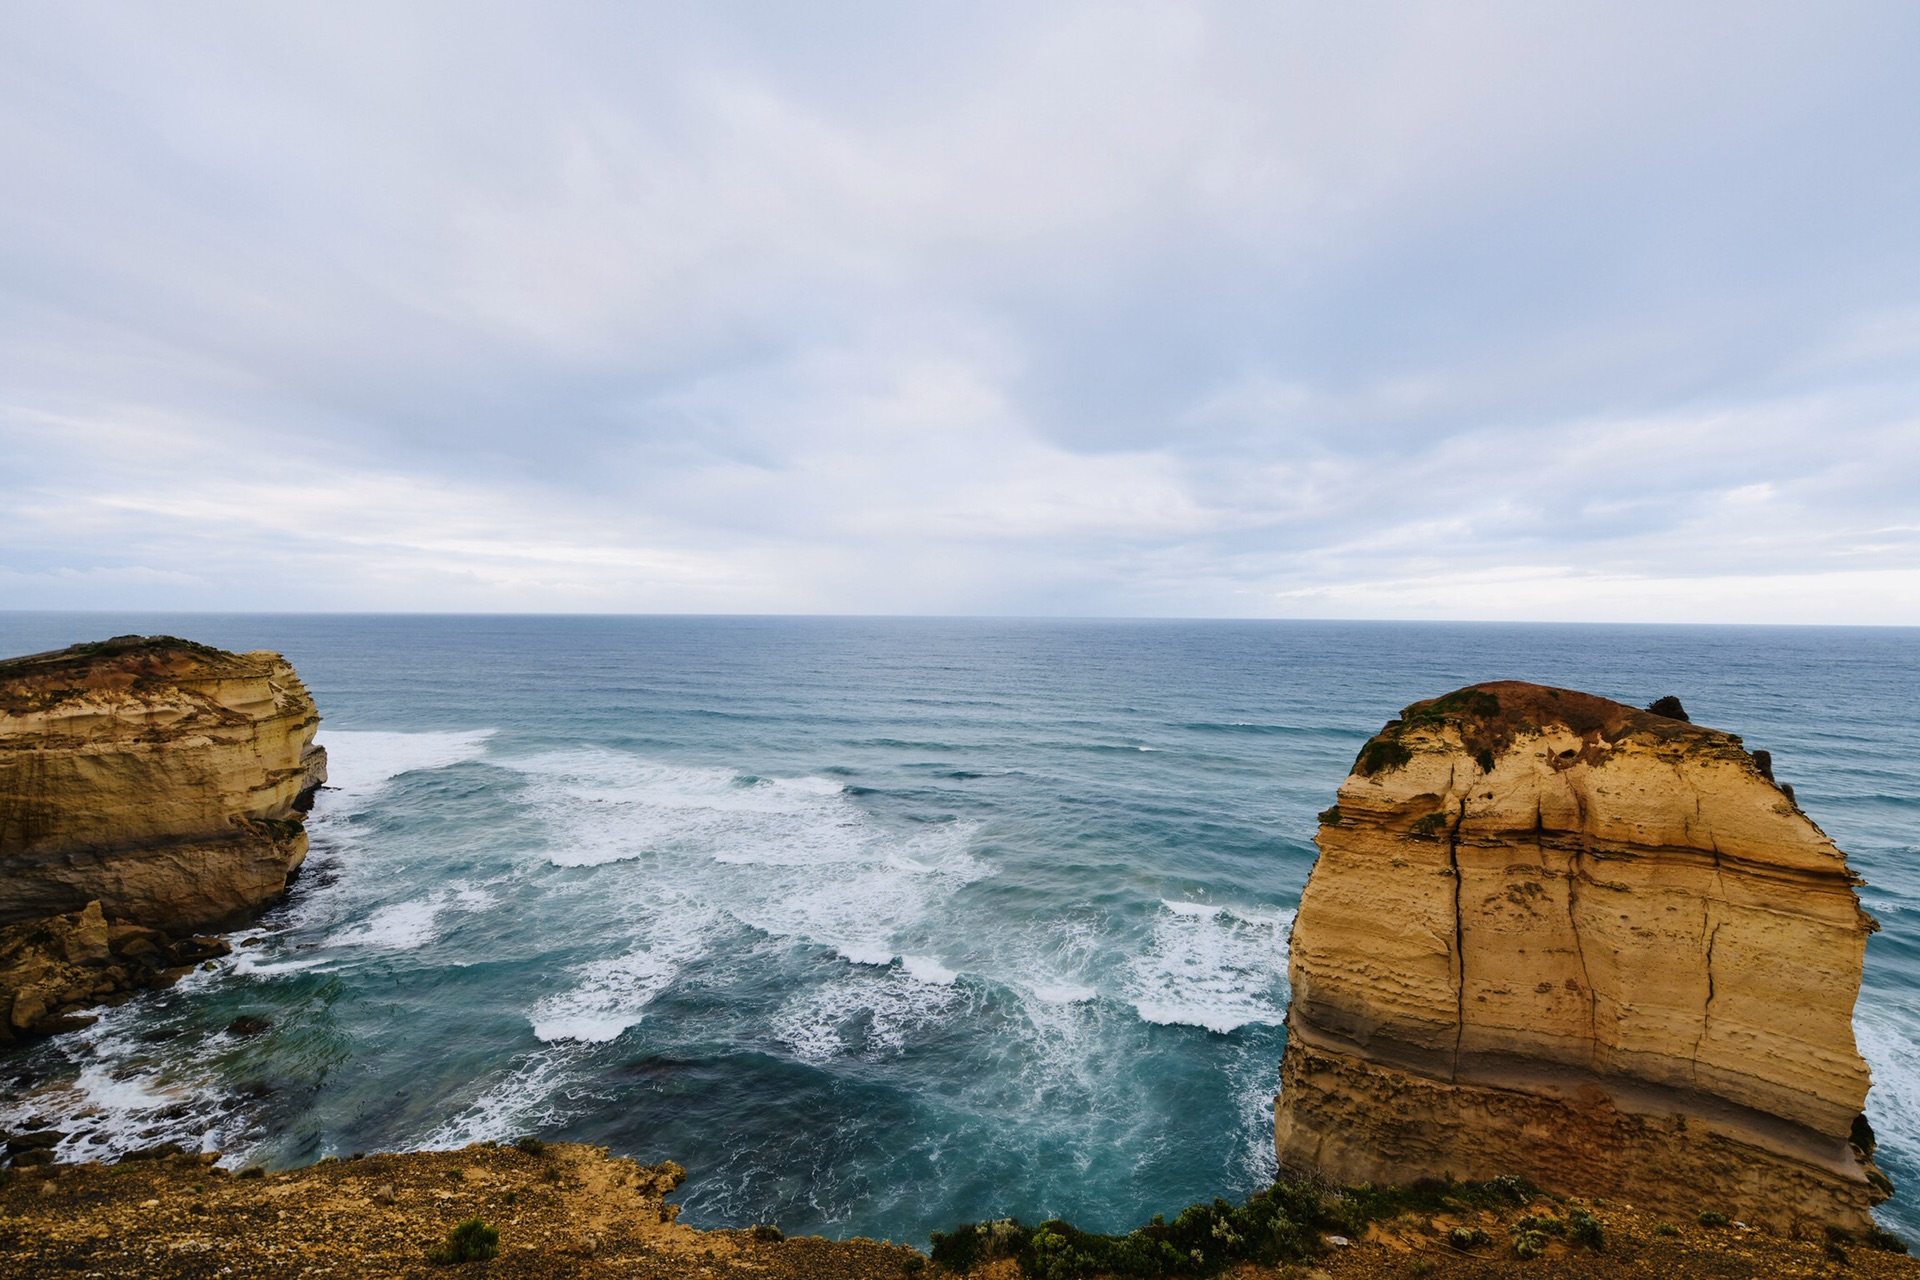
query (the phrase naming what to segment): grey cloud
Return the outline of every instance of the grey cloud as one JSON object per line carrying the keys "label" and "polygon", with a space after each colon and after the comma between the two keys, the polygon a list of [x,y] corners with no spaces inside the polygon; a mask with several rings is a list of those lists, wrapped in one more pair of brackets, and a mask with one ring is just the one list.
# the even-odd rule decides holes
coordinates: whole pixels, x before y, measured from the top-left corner
{"label": "grey cloud", "polygon": [[1912,131],[1920,89],[1903,62],[1920,22],[1906,6],[1627,5],[623,6],[19,6],[0,19],[0,161],[15,194],[0,204],[0,604],[63,606],[790,610],[1643,617],[1920,622],[1912,494],[1920,472],[1920,158]]}

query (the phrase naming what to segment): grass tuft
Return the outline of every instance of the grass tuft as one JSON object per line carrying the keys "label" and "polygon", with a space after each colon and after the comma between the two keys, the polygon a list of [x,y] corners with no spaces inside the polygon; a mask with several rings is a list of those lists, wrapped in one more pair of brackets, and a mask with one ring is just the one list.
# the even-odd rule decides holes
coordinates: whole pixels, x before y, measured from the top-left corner
{"label": "grass tuft", "polygon": [[456,1265],[468,1262],[489,1260],[497,1256],[499,1251],[499,1231],[488,1226],[476,1216],[460,1223],[451,1230],[445,1242],[428,1250],[427,1260],[436,1265]]}

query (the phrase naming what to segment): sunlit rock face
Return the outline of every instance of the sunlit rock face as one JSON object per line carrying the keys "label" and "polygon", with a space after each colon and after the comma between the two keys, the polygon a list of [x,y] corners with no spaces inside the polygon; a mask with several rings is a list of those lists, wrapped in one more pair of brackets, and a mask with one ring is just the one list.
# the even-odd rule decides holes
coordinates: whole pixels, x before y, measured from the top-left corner
{"label": "sunlit rock face", "polygon": [[125,637],[0,663],[0,925],[77,911],[96,901],[107,915],[178,933],[238,923],[282,893],[307,852],[304,811],[325,776],[325,751],[312,742],[320,719],[309,694],[286,659],[267,651],[235,654],[172,638]]}
{"label": "sunlit rock face", "polygon": [[1688,1214],[1711,1208],[1759,1224],[1862,1227],[1889,1187],[1871,1163],[1872,1137],[1861,1115],[1870,1078],[1851,1031],[1871,918],[1861,909],[1846,858],[1734,736],[1573,691],[1500,681],[1413,705],[1366,745],[1317,833],[1321,852],[1294,923],[1290,964],[1293,995],[1275,1124],[1280,1162],[1349,1183],[1524,1173],[1552,1191],[1607,1196]]}

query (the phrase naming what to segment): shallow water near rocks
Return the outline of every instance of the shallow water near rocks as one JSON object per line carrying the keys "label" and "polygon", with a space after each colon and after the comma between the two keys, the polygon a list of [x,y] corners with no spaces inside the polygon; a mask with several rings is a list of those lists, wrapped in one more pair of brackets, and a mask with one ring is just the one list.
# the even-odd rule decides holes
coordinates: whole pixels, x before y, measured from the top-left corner
{"label": "shallow water near rocks", "polygon": [[[295,662],[321,706],[333,780],[313,813],[311,860],[286,903],[233,939],[236,954],[163,994],[108,1011],[92,1029],[6,1057],[0,1127],[38,1114],[71,1133],[60,1155],[77,1160],[168,1140],[282,1166],[359,1150],[443,1147],[534,1132],[686,1165],[685,1221],[924,1241],[926,1231],[985,1216],[1065,1216],[1088,1228],[1119,1229],[1217,1193],[1240,1198],[1272,1176],[1271,1107],[1283,1037],[1287,929],[1313,857],[1312,832],[1361,743],[1402,705],[1476,680],[1517,677],[1636,702],[1675,692],[1694,718],[1773,751],[1776,771],[1870,881],[1863,895],[1886,928],[1872,940],[1856,1026],[1877,1081],[1868,1108],[1900,1196],[1881,1213],[1895,1230],[1920,1235],[1920,633],[1916,630],[960,620],[0,614],[0,653],[22,653],[125,632],[178,634],[230,648],[275,647]],[[258,1035],[227,1034],[242,1014],[270,1024]]]}

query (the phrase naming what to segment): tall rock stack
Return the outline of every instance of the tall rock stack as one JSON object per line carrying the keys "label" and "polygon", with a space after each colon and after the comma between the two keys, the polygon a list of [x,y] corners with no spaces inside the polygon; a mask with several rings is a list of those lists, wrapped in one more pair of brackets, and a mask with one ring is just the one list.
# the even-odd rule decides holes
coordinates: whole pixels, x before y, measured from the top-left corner
{"label": "tall rock stack", "polygon": [[281,895],[307,852],[304,815],[325,776],[325,751],[313,743],[319,717],[312,699],[286,659],[271,652],[230,653],[179,639],[128,637],[0,662],[0,1016],[0,1034],[60,1030],[86,1004],[160,979],[165,972],[225,948],[218,940],[184,938],[196,930],[237,925]]}
{"label": "tall rock stack", "polygon": [[1614,1197],[1675,1214],[1712,1210],[1789,1230],[1828,1224],[1859,1230],[1890,1187],[1871,1162],[1873,1138],[1861,1112],[1870,1080],[1850,1023],[1872,920],[1862,909],[1844,856],[1732,735],[1573,691],[1499,681],[1413,705],[1366,744],[1318,831],[1320,851],[1294,924],[1290,965],[1293,996],[1275,1125],[1280,1163],[1349,1183],[1524,1174],[1554,1192]]}

